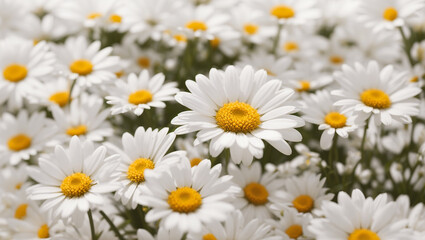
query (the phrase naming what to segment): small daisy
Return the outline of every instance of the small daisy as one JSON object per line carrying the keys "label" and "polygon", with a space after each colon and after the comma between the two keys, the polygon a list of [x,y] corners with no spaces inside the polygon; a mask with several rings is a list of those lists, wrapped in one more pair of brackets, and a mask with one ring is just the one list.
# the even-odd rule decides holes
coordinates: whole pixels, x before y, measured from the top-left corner
{"label": "small daisy", "polygon": [[14,35],[18,35],[23,32],[23,28],[28,25],[30,25],[32,20],[33,20],[33,16],[28,12],[28,8],[26,6],[27,2],[18,1],[12,0],[1,0],[0,3],[0,40],[8,36]]}
{"label": "small daisy", "polygon": [[196,77],[196,81],[188,80],[186,84],[191,93],[181,92],[176,95],[176,101],[192,110],[181,113],[171,121],[174,125],[184,125],[176,129],[176,134],[183,134],[198,131],[195,142],[199,143],[211,140],[209,146],[210,154],[214,157],[218,156],[225,148],[230,148],[231,159],[237,164],[242,162],[248,166],[252,161],[253,157],[262,158],[264,145],[263,140],[265,140],[282,153],[289,155],[292,151],[286,140],[293,141],[301,141],[301,134],[293,128],[304,126],[304,121],[300,118],[290,114],[297,111],[294,106],[287,105],[286,101],[293,95],[294,91],[287,88],[282,88],[281,80],[272,80],[268,81],[266,71],[260,70],[255,72],[251,66],[246,66],[242,71],[230,65],[225,72],[221,72],[216,69],[211,69],[209,78],[199,73]]}
{"label": "small daisy", "polygon": [[150,78],[149,74],[147,70],[143,70],[138,76],[133,73],[128,76],[126,81],[120,79],[115,83],[115,87],[108,89],[110,96],[106,96],[107,103],[113,105],[111,111],[112,114],[120,114],[131,111],[139,117],[145,109],[151,109],[151,107],[161,108],[165,108],[165,104],[164,101],[172,101],[174,96],[179,90],[175,87],[178,85],[174,82],[166,83],[164,85],[165,77],[163,73],[159,73]]}
{"label": "small daisy", "polygon": [[328,85],[333,81],[332,77],[328,74],[320,71],[310,64],[306,62],[295,64],[295,71],[291,71],[287,72],[283,81],[287,86],[295,90],[298,96],[298,97],[309,91],[314,91],[322,88]]}
{"label": "small daisy", "polygon": [[425,40],[424,40],[420,42],[415,42],[411,50],[411,54],[413,58],[424,66],[425,66]]}
{"label": "small daisy", "polygon": [[312,220],[309,229],[316,237],[317,240],[327,240],[331,239],[340,240],[359,240],[363,239],[378,240],[387,240],[414,239],[412,235],[407,232],[402,230],[404,227],[403,220],[398,219],[398,209],[395,202],[388,202],[386,194],[380,194],[374,199],[365,197],[361,191],[356,189],[352,193],[351,197],[345,192],[338,193],[338,203],[328,201],[323,203],[322,211],[323,209],[324,218],[316,218]]}
{"label": "small daisy", "polygon": [[13,167],[9,167],[2,170],[1,169],[0,176],[0,192],[2,192],[3,196],[8,194],[15,195],[22,191],[24,191],[30,184],[28,180],[28,176],[25,165],[19,165],[19,166],[15,168]]}
{"label": "small daisy", "polygon": [[252,67],[257,70],[264,69],[267,73],[269,79],[285,79],[285,78],[292,63],[292,61],[289,57],[285,57],[277,58],[273,55],[263,51],[259,51],[254,53],[250,55],[243,55],[237,65],[242,67],[248,65],[254,66]]}
{"label": "small daisy", "polygon": [[284,183],[282,180],[277,178],[277,173],[268,172],[262,173],[260,162],[257,161],[248,167],[243,165],[239,168],[232,164],[229,164],[228,171],[229,175],[233,176],[232,181],[241,188],[236,197],[234,204],[236,208],[241,210],[246,219],[252,219],[257,218],[261,220],[267,219],[272,217],[272,213],[269,209],[270,205],[273,201],[279,201],[276,194],[278,191],[282,191]]}
{"label": "small daisy", "polygon": [[157,234],[154,236],[150,233],[144,229],[138,229],[137,232],[137,239],[140,240],[180,240],[182,239],[184,234],[178,228],[174,228],[170,230],[166,230],[165,228],[160,226]]}
{"label": "small daisy", "polygon": [[[16,117],[8,113],[4,113],[1,118],[0,127],[1,134],[0,135],[0,158],[9,162],[10,164],[15,165],[19,163],[22,159],[27,160],[38,152],[44,149],[47,143],[57,131],[57,129],[50,120],[46,118],[44,113],[34,113],[29,116],[28,112],[24,110],[21,110]],[[4,162],[0,163],[4,165]]]}
{"label": "small daisy", "polygon": [[[311,151],[307,146],[301,143],[295,144],[295,148],[298,154],[295,158],[291,160],[291,163],[290,163],[292,167],[301,170],[309,170],[314,172],[319,170],[318,167],[322,164],[322,160],[319,153]],[[291,175],[286,175],[289,176]]]}
{"label": "small daisy", "polygon": [[307,228],[312,218],[312,215],[303,215],[299,214],[296,210],[291,208],[288,208],[284,210],[283,216],[281,216],[279,221],[270,221],[273,228],[274,226],[274,233],[277,235],[289,240],[290,239],[301,240],[314,239],[309,237],[311,234]]}
{"label": "small daisy", "polygon": [[280,55],[287,56],[291,57],[295,62],[305,62],[303,61],[311,62],[311,60],[317,58],[319,55],[319,53],[326,50],[327,41],[324,37],[318,36],[307,31],[300,31],[297,29],[290,29],[288,30],[284,29],[281,33],[278,45],[277,51]]}
{"label": "small daisy", "polygon": [[77,83],[81,86],[89,87],[93,84],[98,84],[111,81],[116,78],[115,72],[120,71],[119,57],[115,56],[109,56],[112,51],[112,47],[107,47],[102,50],[100,41],[96,41],[89,44],[87,40],[82,36],[75,38],[68,38],[63,46],[56,46],[54,49],[63,70],[71,75],[76,77]]}
{"label": "small daisy", "polygon": [[177,139],[175,144],[177,149],[185,151],[188,158],[192,167],[196,166],[202,161],[208,158],[208,146],[205,144],[199,144],[195,146],[193,145],[194,140],[191,136],[190,138],[186,138],[182,139],[182,138]]}
{"label": "small daisy", "polygon": [[157,51],[150,49],[143,50],[136,44],[132,42],[128,38],[124,40],[123,45],[114,47],[114,53],[122,58],[127,66],[123,69],[125,73],[131,73],[133,72],[138,74],[143,70],[149,70],[150,74],[154,72],[154,68],[163,63],[163,58]]}
{"label": "small daisy", "polygon": [[167,231],[177,227],[183,232],[200,232],[202,225],[215,221],[223,221],[227,218],[227,214],[235,208],[228,202],[233,193],[230,175],[219,177],[221,170],[221,164],[218,164],[211,168],[211,161],[202,161],[196,168],[191,168],[189,161],[183,161],[179,164],[174,164],[169,166],[169,171],[163,171],[159,174],[149,170],[145,174],[146,183],[142,187],[142,192],[144,196],[140,198],[140,204],[153,208],[146,215],[146,221],[153,222],[160,220],[162,225]]}
{"label": "small daisy", "polygon": [[28,167],[28,173],[37,183],[26,190],[31,200],[45,200],[41,206],[42,211],[51,210],[54,217],[60,217],[66,220],[68,217],[77,218],[84,214],[89,210],[104,203],[103,194],[115,191],[120,186],[116,184],[117,175],[116,168],[119,161],[119,155],[113,155],[106,158],[106,148],[102,146],[95,149],[93,143],[89,141],[81,142],[79,138],[75,136],[70,141],[69,148],[65,150],[62,146],[57,145],[54,152],[50,155],[39,158],[39,167]]}
{"label": "small daisy", "polygon": [[[61,76],[56,79],[48,81],[35,81],[31,84],[31,88],[28,92],[26,97],[27,97],[30,103],[32,103],[44,106],[49,106],[58,105],[59,107],[63,107],[67,106],[70,101],[70,88],[71,84],[70,81]],[[72,94],[75,95],[71,98],[77,98],[76,94],[79,91],[73,91]]]}
{"label": "small daisy", "polygon": [[377,62],[373,61],[364,66],[357,62],[353,67],[344,64],[341,71],[334,74],[337,81],[342,88],[341,90],[335,90],[331,93],[342,99],[335,102],[335,106],[342,106],[349,111],[353,111],[360,121],[364,120],[373,115],[374,119],[376,125],[380,125],[381,121],[384,125],[390,125],[393,120],[404,123],[411,123],[411,116],[416,116],[419,112],[419,101],[413,97],[421,92],[420,88],[411,85],[407,85],[405,80],[409,72],[395,72],[391,64],[380,70]]}

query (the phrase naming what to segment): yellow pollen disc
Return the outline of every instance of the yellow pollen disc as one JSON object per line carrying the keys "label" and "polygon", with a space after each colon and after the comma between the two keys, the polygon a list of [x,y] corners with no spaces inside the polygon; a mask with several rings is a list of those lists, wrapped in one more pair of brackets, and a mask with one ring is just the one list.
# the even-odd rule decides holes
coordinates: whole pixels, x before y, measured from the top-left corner
{"label": "yellow pollen disc", "polygon": [[181,34],[177,34],[173,36],[176,41],[181,42],[187,42],[187,37],[185,35]]}
{"label": "yellow pollen disc", "polygon": [[49,99],[50,101],[55,103],[59,105],[60,107],[64,107],[69,101],[69,92],[67,91],[61,91],[63,92],[58,92],[51,95]]}
{"label": "yellow pollen disc", "polygon": [[380,237],[374,232],[370,230],[366,229],[356,229],[349,235],[348,240],[380,240]]}
{"label": "yellow pollen disc", "polygon": [[33,42],[34,47],[36,45],[41,41],[37,39],[34,39]]}
{"label": "yellow pollen disc", "polygon": [[26,67],[22,65],[18,64],[10,64],[12,65],[8,65],[3,71],[3,75],[4,79],[9,81],[12,82],[18,82],[24,79],[27,75],[28,71]]}
{"label": "yellow pollen disc", "polygon": [[17,219],[22,219],[26,216],[27,212],[27,210],[28,204],[22,204],[18,206],[15,212],[14,218],[15,217]]}
{"label": "yellow pollen disc", "polygon": [[92,185],[92,181],[90,177],[83,173],[77,172],[64,178],[60,186],[62,192],[66,197],[71,198],[76,197],[80,197],[82,196],[89,191]]}
{"label": "yellow pollen disc", "polygon": [[419,78],[418,76],[413,76],[415,77],[412,77],[409,81],[413,83],[414,82],[418,82]]}
{"label": "yellow pollen disc", "polygon": [[272,76],[276,76],[276,74],[270,70],[268,69],[264,69],[267,73],[267,75]]}
{"label": "yellow pollen disc", "polygon": [[94,19],[98,18],[102,16],[102,14],[97,12],[96,12],[89,14],[87,17],[87,19]]}
{"label": "yellow pollen disc", "polygon": [[49,226],[48,228],[47,224],[45,224],[41,226],[38,231],[38,238],[48,238],[50,237],[49,232]]}
{"label": "yellow pollen disc", "polygon": [[116,14],[112,14],[109,18],[109,21],[115,23],[121,23],[122,19],[122,18],[121,16]]}
{"label": "yellow pollen disc", "polygon": [[306,195],[301,195],[297,197],[292,201],[294,208],[295,208],[300,212],[305,213],[309,212],[313,209],[314,205],[314,201],[310,196]]}
{"label": "yellow pollen disc", "polygon": [[66,132],[69,136],[76,136],[83,135],[87,133],[87,126],[85,125],[79,125],[77,126],[68,128]]}
{"label": "yellow pollen disc", "polygon": [[70,65],[70,68],[71,72],[81,75],[87,75],[91,73],[93,69],[93,65],[92,64],[89,60],[84,59],[80,59],[75,61]]}
{"label": "yellow pollen disc", "polygon": [[255,108],[246,103],[237,101],[235,102],[227,103],[222,106],[217,112],[215,118],[218,126],[224,130],[238,133],[239,132],[247,133],[252,131],[258,128],[261,123],[259,114]]}
{"label": "yellow pollen disc", "polygon": [[299,50],[299,46],[298,45],[296,42],[288,41],[290,42],[286,42],[283,47],[286,52],[291,52]]}
{"label": "yellow pollen disc", "polygon": [[206,31],[207,29],[207,27],[205,23],[201,21],[198,21],[194,20],[196,21],[191,21],[187,23],[186,23],[185,27],[194,31]]}
{"label": "yellow pollen disc", "polygon": [[330,57],[329,60],[331,63],[336,64],[340,64],[344,63],[344,58],[341,57],[337,55],[334,55]]}
{"label": "yellow pollen disc", "polygon": [[121,78],[124,74],[124,71],[117,71],[119,72],[115,72],[115,74],[117,78]]}
{"label": "yellow pollen disc", "polygon": [[174,191],[171,192],[168,197],[168,203],[171,209],[174,211],[182,213],[188,213],[192,212],[196,210],[200,207],[202,203],[202,199],[201,194],[197,192],[197,191],[190,187],[181,187],[183,188],[178,188]]}
{"label": "yellow pollen disc", "polygon": [[378,109],[385,109],[390,107],[391,105],[391,101],[389,97],[384,91],[377,89],[369,89],[360,94],[360,100],[367,106]]}
{"label": "yellow pollen disc", "polygon": [[14,136],[8,140],[8,146],[10,150],[14,151],[18,151],[26,149],[31,146],[31,143],[32,139],[26,135],[24,134],[19,134]]}
{"label": "yellow pollen disc", "polygon": [[300,92],[307,91],[311,90],[310,89],[310,83],[309,81],[301,80],[300,82],[299,80],[300,87],[297,89],[296,90]]}
{"label": "yellow pollen disc", "polygon": [[333,128],[341,128],[345,126],[346,126],[346,122],[347,118],[346,116],[337,112],[329,112],[325,117],[325,123],[329,125]]}
{"label": "yellow pollen disc", "polygon": [[149,68],[150,66],[150,59],[146,57],[141,57],[137,59],[137,61],[138,65],[142,68]]}
{"label": "yellow pollen disc", "polygon": [[219,38],[215,38],[209,41],[211,46],[214,48],[218,47],[218,46],[220,43],[220,39]]}
{"label": "yellow pollen disc", "polygon": [[203,240],[217,240],[217,239],[213,234],[209,233],[205,235],[204,235],[202,239]]}
{"label": "yellow pollen disc", "polygon": [[145,180],[144,173],[145,169],[154,169],[155,165],[152,160],[144,158],[138,158],[129,165],[127,172],[127,178],[133,182],[138,183],[144,182]]}
{"label": "yellow pollen disc", "polygon": [[190,161],[191,167],[197,166],[202,160],[201,158],[192,158]]}
{"label": "yellow pollen disc", "polygon": [[388,21],[392,21],[396,19],[398,15],[398,13],[396,9],[392,7],[387,7],[389,8],[386,8],[383,14],[383,18]]}
{"label": "yellow pollen disc", "polygon": [[145,104],[152,101],[153,96],[152,95],[149,90],[138,90],[138,91],[131,93],[128,98],[128,102],[132,104],[138,105],[139,104]]}
{"label": "yellow pollen disc", "polygon": [[279,19],[287,19],[292,18],[295,14],[294,10],[290,7],[285,5],[278,5],[274,7],[273,7],[270,12],[271,14]]}
{"label": "yellow pollen disc", "polygon": [[269,196],[267,189],[261,184],[254,182],[253,182],[246,185],[243,190],[244,190],[244,195],[247,200],[251,203],[255,205],[263,205],[268,202],[268,194]]}
{"label": "yellow pollen disc", "polygon": [[22,186],[22,183],[19,183],[15,185],[15,189],[20,190]]}
{"label": "yellow pollen disc", "polygon": [[301,236],[302,236],[303,233],[302,226],[297,224],[294,224],[287,228],[285,232],[291,239],[295,239]]}
{"label": "yellow pollen disc", "polygon": [[257,33],[259,27],[257,26],[259,25],[253,24],[247,23],[249,24],[245,24],[244,27],[243,26],[245,32],[250,35],[253,35]]}

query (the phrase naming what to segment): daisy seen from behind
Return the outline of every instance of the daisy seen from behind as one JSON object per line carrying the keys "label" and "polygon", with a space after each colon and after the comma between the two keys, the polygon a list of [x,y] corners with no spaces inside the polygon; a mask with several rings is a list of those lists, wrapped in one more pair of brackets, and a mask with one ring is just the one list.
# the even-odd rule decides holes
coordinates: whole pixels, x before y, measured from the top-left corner
{"label": "daisy seen from behind", "polygon": [[265,70],[254,71],[251,66],[247,66],[241,70],[230,65],[224,73],[212,68],[208,78],[200,73],[196,77],[196,82],[191,80],[185,81],[190,93],[181,92],[176,95],[176,101],[192,110],[181,113],[172,120],[172,124],[183,125],[176,129],[176,134],[184,134],[192,132],[197,132],[195,143],[206,142],[210,140],[209,151],[213,157],[218,156],[225,148],[229,148],[232,160],[237,164],[241,162],[249,166],[253,158],[262,158],[264,146],[264,140],[283,153],[289,155],[292,151],[287,141],[301,141],[302,136],[295,128],[303,126],[305,122],[300,118],[291,114],[297,111],[296,107],[286,104],[294,93],[293,89],[283,88],[280,80],[267,80],[267,74]]}

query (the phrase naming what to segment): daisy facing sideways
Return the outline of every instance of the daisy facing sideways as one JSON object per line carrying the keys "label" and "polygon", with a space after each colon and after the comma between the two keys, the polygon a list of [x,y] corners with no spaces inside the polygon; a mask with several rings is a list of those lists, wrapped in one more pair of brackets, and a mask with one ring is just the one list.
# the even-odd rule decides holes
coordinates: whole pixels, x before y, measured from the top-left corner
{"label": "daisy facing sideways", "polygon": [[286,140],[293,141],[301,141],[302,136],[295,128],[303,126],[305,122],[300,118],[291,114],[297,111],[296,107],[286,104],[294,93],[292,89],[282,88],[282,82],[276,79],[267,81],[267,71],[261,70],[255,72],[251,66],[246,66],[241,70],[229,65],[225,72],[212,68],[208,78],[200,73],[196,77],[196,82],[191,80],[186,81],[186,85],[191,93],[181,92],[176,95],[176,101],[192,110],[180,113],[172,120],[172,124],[182,125],[175,130],[176,134],[184,134],[192,132],[197,132],[195,143],[211,141],[209,145],[210,154],[214,157],[218,156],[225,148],[229,148],[232,160],[237,164],[242,162],[248,166],[254,158],[262,158],[264,146],[264,139],[279,151],[287,155],[291,154],[292,150]]}

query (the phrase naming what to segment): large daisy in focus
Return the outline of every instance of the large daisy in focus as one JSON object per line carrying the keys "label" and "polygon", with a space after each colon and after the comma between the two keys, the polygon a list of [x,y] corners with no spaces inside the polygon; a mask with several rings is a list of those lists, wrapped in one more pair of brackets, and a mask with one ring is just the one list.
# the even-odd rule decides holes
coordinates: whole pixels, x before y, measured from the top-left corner
{"label": "large daisy in focus", "polygon": [[224,73],[215,69],[210,70],[209,78],[199,73],[196,77],[196,82],[191,80],[185,81],[190,93],[181,92],[176,95],[176,101],[192,110],[181,113],[172,120],[173,124],[182,126],[176,129],[176,134],[183,134],[198,131],[195,142],[199,143],[211,140],[209,147],[210,152],[213,157],[218,156],[226,148],[230,148],[231,159],[237,164],[242,162],[248,166],[252,161],[253,157],[261,158],[263,154],[264,144],[262,140],[266,141],[282,153],[289,155],[292,151],[286,140],[293,141],[301,141],[302,135],[294,128],[304,126],[304,121],[300,118],[290,114],[296,112],[296,107],[287,105],[287,101],[294,93],[292,89],[282,88],[281,80],[273,80],[267,81],[267,74],[265,70],[254,71],[250,65],[240,70],[230,65]]}
{"label": "large daisy in focus", "polygon": [[419,100],[413,97],[421,92],[421,89],[413,85],[408,85],[405,80],[408,76],[408,72],[403,72],[399,73],[395,72],[391,64],[380,70],[377,62],[373,61],[364,66],[359,63],[354,64],[354,67],[343,65],[342,72],[335,73],[335,79],[343,89],[332,91],[332,94],[337,96],[341,99],[334,103],[337,106],[342,106],[353,112],[357,116],[359,121],[363,121],[372,115],[376,124],[380,125],[381,121],[385,125],[390,125],[393,120],[404,123],[411,123],[411,116],[416,116],[419,112]]}

